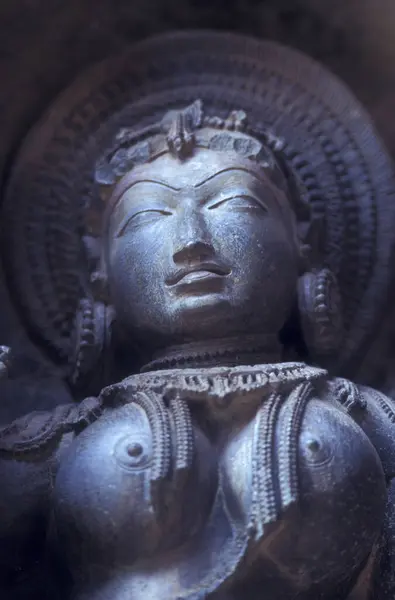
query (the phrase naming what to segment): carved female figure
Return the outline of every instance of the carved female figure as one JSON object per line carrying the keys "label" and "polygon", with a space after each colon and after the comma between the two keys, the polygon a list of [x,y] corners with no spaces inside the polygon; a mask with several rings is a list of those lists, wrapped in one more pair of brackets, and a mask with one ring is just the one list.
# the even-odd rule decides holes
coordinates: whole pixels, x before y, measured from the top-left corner
{"label": "carved female figure", "polygon": [[[335,375],[355,374],[374,330],[389,276],[382,264],[390,257],[392,244],[380,237],[395,217],[387,202],[393,189],[392,168],[362,110],[339,83],[303,57],[278,47],[233,36],[196,33],[160,38],[139,46],[138,55],[148,66],[153,56],[164,56],[158,70],[134,71],[135,101],[127,77],[131,56],[112,67],[119,84],[114,97],[93,77],[96,97],[111,103],[111,116],[89,121],[87,106],[65,119],[58,110],[43,125],[52,155],[34,150],[34,136],[22,152],[8,191],[5,209],[16,266],[27,260],[48,271],[24,271],[9,284],[14,292],[27,290],[19,305],[32,332],[44,338],[76,394],[90,389],[94,396],[20,419],[1,430],[2,479],[8,483],[2,501],[15,507],[2,526],[15,545],[19,562],[31,568],[26,540],[41,540],[43,559],[38,568],[54,574],[55,596],[82,600],[238,598],[351,600],[386,599],[393,590],[391,565],[394,461],[393,426],[395,414],[392,402],[382,394]],[[29,236],[36,217],[15,210],[30,173],[30,196],[46,190],[44,240]],[[123,365],[107,365],[107,358],[114,355],[115,342],[123,346]],[[19,485],[32,472],[36,478],[29,495],[21,497]],[[15,245],[15,228],[26,225],[24,244]],[[154,75],[151,97],[145,91],[145,74]],[[57,200],[62,222],[51,221]],[[43,518],[41,532],[31,525],[38,514]],[[79,240],[90,229],[84,253]],[[109,377],[101,391],[98,375]],[[44,224],[39,205],[37,223]],[[301,86],[294,81],[297,67]]]}

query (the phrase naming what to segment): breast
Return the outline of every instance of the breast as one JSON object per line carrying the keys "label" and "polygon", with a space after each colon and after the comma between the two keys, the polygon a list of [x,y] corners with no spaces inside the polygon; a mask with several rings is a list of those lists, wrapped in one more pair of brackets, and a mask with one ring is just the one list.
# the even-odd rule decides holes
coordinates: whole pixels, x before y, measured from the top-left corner
{"label": "breast", "polygon": [[[216,486],[215,462],[209,461],[210,449],[208,442],[201,432],[192,430],[191,466],[182,470],[183,479],[177,476],[178,449],[182,441],[181,436],[176,436],[170,422],[170,410],[164,409],[162,422],[156,419],[156,414],[133,402],[107,413],[79,435],[63,458],[54,483],[53,496],[53,510],[59,548],[70,569],[79,572],[94,564],[106,567],[129,567],[138,559],[154,556],[165,548],[177,547],[197,529],[209,509]],[[201,485],[201,496],[196,494],[197,480]]]}
{"label": "breast", "polygon": [[[299,423],[290,421],[286,399],[274,417],[258,425],[259,416],[228,443],[224,451],[222,466],[227,498],[236,519],[242,517],[252,530],[251,560],[254,564],[255,577],[249,570],[248,578],[262,589],[270,590],[267,600],[292,598],[299,593],[312,593],[311,597],[330,598],[339,590],[347,587],[357,576],[378,538],[382,525],[386,501],[386,486],[383,468],[375,449],[362,429],[340,408],[313,395],[306,404]],[[292,438],[295,442],[295,452],[290,451]],[[256,436],[263,436],[263,445]],[[262,523],[256,523],[257,516]]]}

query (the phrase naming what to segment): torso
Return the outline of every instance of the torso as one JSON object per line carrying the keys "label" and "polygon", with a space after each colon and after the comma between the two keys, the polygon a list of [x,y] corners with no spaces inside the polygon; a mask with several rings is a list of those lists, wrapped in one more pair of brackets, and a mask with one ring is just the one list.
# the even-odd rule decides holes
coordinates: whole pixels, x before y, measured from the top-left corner
{"label": "torso", "polygon": [[[89,566],[90,593],[83,592],[87,581],[81,580],[81,598],[92,600],[122,599],[146,600],[158,597],[164,600],[201,598],[201,592],[215,599],[261,598],[264,588],[265,600],[310,599],[346,600],[380,537],[386,501],[386,479],[391,466],[384,464],[385,474],[378,452],[366,434],[375,429],[377,438],[377,419],[382,418],[382,408],[370,409],[369,390],[364,390],[348,411],[338,400],[339,381],[328,381],[325,371],[287,362],[283,365],[167,371],[134,376],[104,392],[113,399],[119,394],[130,403],[138,391],[158,393],[166,398],[179,397],[187,401],[195,428],[208,442],[217,459],[218,491],[214,494],[203,527],[179,548],[154,555],[110,571],[93,592],[90,584],[100,570]],[[93,486],[103,483],[98,472],[97,481],[91,480]]]}

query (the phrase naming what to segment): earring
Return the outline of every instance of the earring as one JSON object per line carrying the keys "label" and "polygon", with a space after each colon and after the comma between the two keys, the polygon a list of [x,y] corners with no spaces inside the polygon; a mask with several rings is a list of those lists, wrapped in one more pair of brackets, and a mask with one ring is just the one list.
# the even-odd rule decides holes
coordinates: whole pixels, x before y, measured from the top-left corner
{"label": "earring", "polygon": [[298,303],[302,329],[306,344],[311,354],[316,357],[327,357],[337,351],[341,344],[343,333],[343,326],[340,293],[335,275],[328,268],[318,269],[306,273],[299,278],[298,285]]}
{"label": "earring", "polygon": [[105,365],[101,364],[101,368],[97,369],[99,364],[106,359],[111,340],[111,334],[112,324],[114,320],[114,311],[112,307],[100,302],[96,302],[89,298],[82,298],[78,309],[75,322],[75,335],[74,352],[70,359],[70,371],[69,380],[73,388],[78,388],[87,384],[86,379],[90,377],[96,371],[100,371],[104,378],[106,369]]}

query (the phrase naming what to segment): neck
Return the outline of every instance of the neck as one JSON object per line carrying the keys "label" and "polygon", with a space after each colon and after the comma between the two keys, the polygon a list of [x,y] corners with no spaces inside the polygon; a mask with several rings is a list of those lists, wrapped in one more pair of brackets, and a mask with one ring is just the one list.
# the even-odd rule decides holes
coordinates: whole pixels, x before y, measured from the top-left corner
{"label": "neck", "polygon": [[169,369],[190,368],[206,368],[220,366],[228,367],[269,363],[277,363],[282,361],[282,347],[276,334],[271,335],[249,335],[217,339],[207,341],[190,343],[166,348],[156,353],[151,362],[143,366],[141,372]]}

